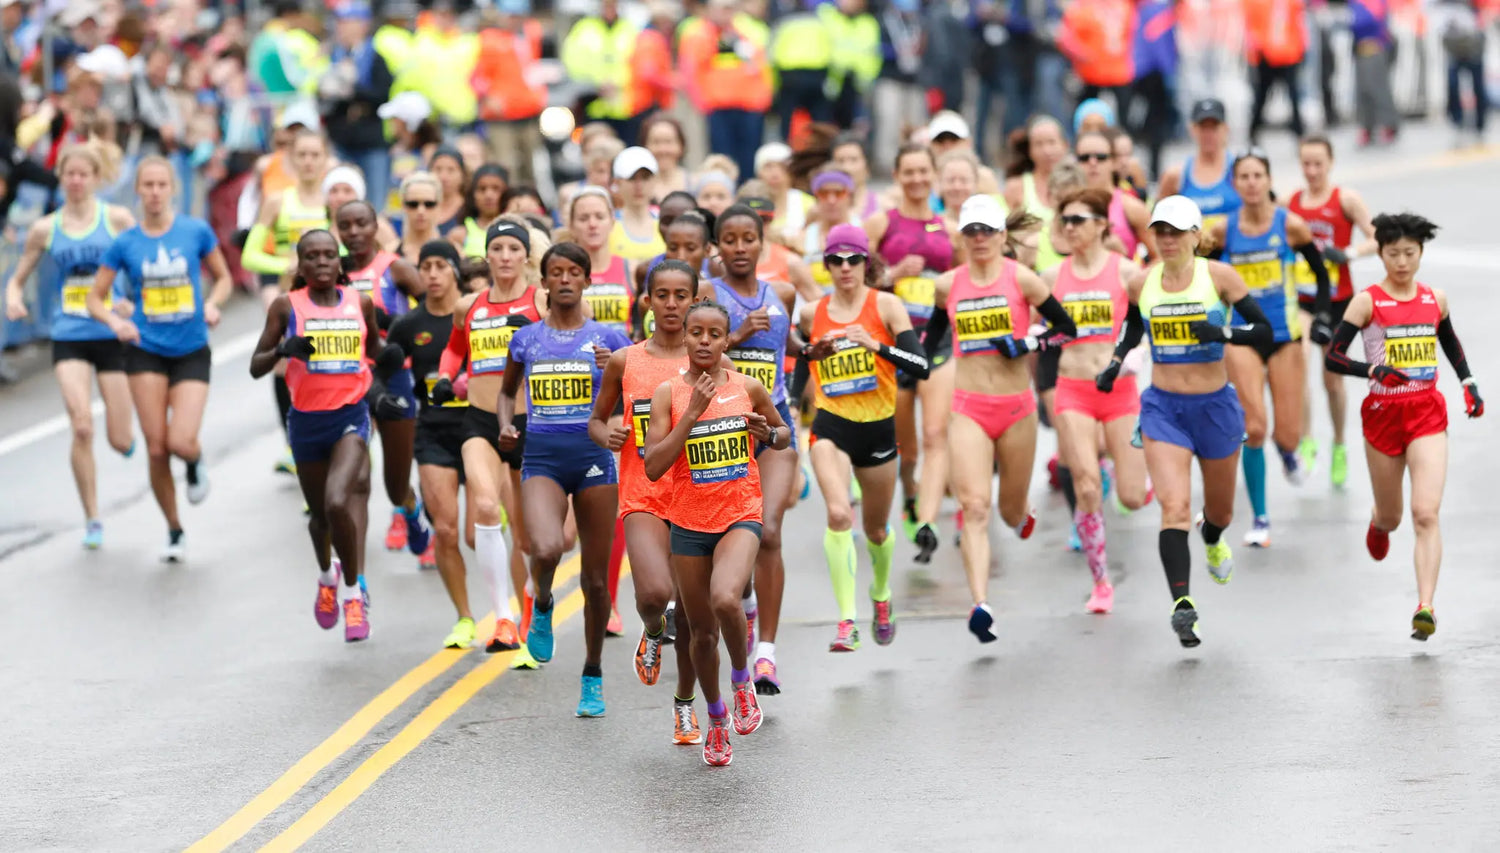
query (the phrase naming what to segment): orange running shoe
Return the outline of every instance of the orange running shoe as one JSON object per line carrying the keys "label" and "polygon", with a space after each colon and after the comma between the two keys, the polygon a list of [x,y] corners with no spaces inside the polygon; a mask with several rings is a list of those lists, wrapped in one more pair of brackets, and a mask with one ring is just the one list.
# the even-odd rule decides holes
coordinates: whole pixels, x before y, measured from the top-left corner
{"label": "orange running shoe", "polygon": [[494,631],[485,648],[487,653],[493,653],[516,650],[520,647],[519,636],[515,624],[509,619],[502,619],[497,621]]}
{"label": "orange running shoe", "polygon": [[534,596],[523,590],[521,601],[521,620],[519,624],[519,631],[521,636],[525,636],[529,632],[534,606]]}
{"label": "orange running shoe", "polygon": [[635,670],[641,682],[648,686],[656,685],[661,671],[661,648],[664,638],[664,622],[655,637],[644,629],[634,657]]}
{"label": "orange running shoe", "polygon": [[609,618],[606,627],[606,636],[623,636],[623,622],[617,608],[612,605]]}
{"label": "orange running shoe", "polygon": [[703,738],[692,702],[675,701],[674,706],[674,715],[675,719],[673,743],[677,745],[696,745],[702,743]]}
{"label": "orange running shoe", "polygon": [[398,508],[393,511],[390,525],[385,538],[385,548],[389,551],[400,551],[405,549],[407,545],[407,532],[406,517],[403,511]]}
{"label": "orange running shoe", "polygon": [[435,555],[435,539],[428,544],[426,549],[419,558],[419,570],[432,570],[437,568],[437,563]]}
{"label": "orange running shoe", "polygon": [[362,598],[352,598],[343,602],[343,611],[346,633],[346,642],[358,642],[368,638],[370,631],[365,605]]}

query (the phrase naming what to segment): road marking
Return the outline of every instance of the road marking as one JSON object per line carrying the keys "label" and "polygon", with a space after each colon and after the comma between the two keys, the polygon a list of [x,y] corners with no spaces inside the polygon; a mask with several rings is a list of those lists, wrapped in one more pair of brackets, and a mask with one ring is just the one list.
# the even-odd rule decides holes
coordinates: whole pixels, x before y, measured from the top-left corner
{"label": "road marking", "polygon": [[[188,853],[217,853],[235,843],[307,785],[319,773],[357,744],[388,716],[412,696],[451,668],[477,646],[464,650],[442,649],[408,672],[363,707],[329,737],[308,753],[261,793],[218,827],[188,848]],[[581,565],[579,556],[575,555],[558,568],[555,585],[560,587],[577,575]],[[493,614],[485,616],[475,633],[484,639],[494,627]],[[502,657],[508,662],[510,654],[490,656],[489,662]],[[513,609],[519,609],[519,604],[512,598]]]}
{"label": "road marking", "polygon": [[[0,441],[0,456],[4,456],[66,431],[70,428],[70,418],[65,413],[56,415],[17,432]],[[239,358],[252,352],[261,335],[258,331],[235,337],[214,348],[212,355],[212,363],[217,366]],[[95,400],[91,406],[92,416],[96,419],[104,414],[103,400]]]}
{"label": "road marking", "polygon": [[1367,166],[1350,168],[1347,173],[1339,173],[1337,183],[1347,186],[1354,183],[1383,182],[1405,178],[1426,172],[1436,171],[1500,159],[1500,145],[1481,145],[1441,152],[1400,165],[1392,164],[1383,165],[1371,164]]}

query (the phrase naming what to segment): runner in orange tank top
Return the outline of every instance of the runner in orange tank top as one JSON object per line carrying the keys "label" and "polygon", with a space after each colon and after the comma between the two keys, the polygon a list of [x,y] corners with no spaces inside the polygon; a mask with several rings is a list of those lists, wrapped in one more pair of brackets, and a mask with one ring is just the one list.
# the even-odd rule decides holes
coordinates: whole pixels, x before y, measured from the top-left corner
{"label": "runner in orange tank top", "polygon": [[728,311],[707,300],[692,307],[686,315],[688,371],[657,388],[653,396],[644,463],[647,476],[657,481],[671,473],[673,486],[670,506],[672,566],[680,588],[680,604],[694,630],[691,642],[692,658],[711,718],[704,740],[704,761],[711,765],[728,765],[733,757],[727,732],[730,712],[720,696],[718,642],[722,633],[732,666],[733,722],[736,733],[747,736],[758,728],[762,718],[748,667],[748,650],[741,640],[747,629],[741,598],[759,548],[763,498],[753,444],[759,443],[778,450],[789,447],[792,435],[765,388],[755,379],[722,366],[730,335]]}

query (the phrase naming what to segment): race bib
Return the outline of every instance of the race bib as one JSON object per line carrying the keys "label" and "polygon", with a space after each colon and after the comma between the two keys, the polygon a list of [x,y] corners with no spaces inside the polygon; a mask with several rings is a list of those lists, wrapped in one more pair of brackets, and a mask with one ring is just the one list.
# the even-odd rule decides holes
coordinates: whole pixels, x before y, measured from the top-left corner
{"label": "race bib", "polygon": [[644,438],[648,431],[652,404],[652,400],[648,398],[634,400],[631,405],[631,414],[634,442],[637,448],[638,458],[644,458]]}
{"label": "race bib", "polygon": [[728,355],[737,371],[758,381],[769,391],[775,389],[777,376],[780,371],[775,350],[760,348],[741,348],[728,351]]}
{"label": "race bib", "polygon": [[165,323],[177,323],[191,321],[196,313],[196,303],[193,285],[189,280],[182,278],[146,280],[142,288],[142,312],[148,322]]}
{"label": "race bib", "polygon": [[314,318],[303,321],[303,332],[313,342],[314,352],[308,359],[308,372],[318,374],[348,374],[357,373],[362,369],[363,337],[360,320],[354,319],[334,319]]}
{"label": "race bib", "polygon": [[531,367],[528,384],[531,403],[530,416],[543,421],[571,423],[586,420],[592,408],[593,396],[593,361],[578,359],[555,359],[535,362]]}
{"label": "race bib", "polygon": [[[1310,298],[1315,297],[1317,293],[1317,281],[1310,265],[1305,258],[1299,257],[1292,267],[1292,275],[1298,294]],[[1337,289],[1339,277],[1338,267],[1330,262],[1324,261],[1332,289]]]}
{"label": "race bib", "polygon": [[721,483],[745,478],[749,474],[750,444],[746,418],[738,415],[697,421],[690,430],[684,449],[692,483],[697,484]]}
{"label": "race bib", "polygon": [[1280,259],[1271,259],[1244,263],[1236,263],[1234,267],[1244,280],[1251,293],[1258,296],[1264,295],[1260,292],[1278,289],[1283,285],[1284,268]]}
{"label": "race bib", "polygon": [[1429,324],[1413,324],[1386,328],[1385,333],[1385,361],[1387,365],[1403,372],[1413,381],[1425,382],[1435,380],[1438,366],[1436,328]]}
{"label": "race bib", "polygon": [[960,353],[969,354],[996,351],[992,339],[1013,335],[1012,315],[1006,297],[996,295],[961,300],[956,306],[953,322]]}
{"label": "race bib", "polygon": [[[430,404],[432,399],[433,389],[441,377],[436,371],[427,375],[424,379],[427,392],[427,398]],[[463,408],[469,405],[467,400],[455,398],[441,404],[441,408]]]}
{"label": "race bib", "polygon": [[818,362],[818,378],[823,394],[828,397],[838,397],[874,391],[877,387],[875,354],[844,337],[834,339],[834,353]]}
{"label": "race bib", "polygon": [[[62,310],[65,315],[86,318],[90,316],[87,309],[86,300],[88,293],[92,290],[94,278],[91,274],[87,276],[72,276],[65,279],[62,289]],[[112,307],[112,296],[107,295],[104,302],[106,309]]]}
{"label": "race bib", "polygon": [[935,298],[935,279],[923,277],[909,277],[898,280],[895,284],[894,291],[904,304],[910,316],[915,320],[929,320],[934,312]]}
{"label": "race bib", "polygon": [[1061,303],[1077,327],[1076,339],[1081,339],[1099,336],[1110,336],[1114,333],[1113,301],[1109,298],[1109,294],[1102,291],[1070,294]]}
{"label": "race bib", "polygon": [[[1150,333],[1153,360],[1160,363],[1195,363],[1215,361],[1221,357],[1222,344],[1201,343],[1191,330],[1191,323],[1210,320],[1209,312],[1201,302],[1160,304],[1152,307],[1148,320]],[[1222,319],[1222,315],[1216,311],[1217,319]]]}
{"label": "race bib", "polygon": [[594,321],[623,330],[627,327],[629,317],[629,295],[624,285],[618,284],[594,284],[585,288],[583,296],[590,306]]}
{"label": "race bib", "polygon": [[509,317],[504,314],[471,319],[469,332],[470,366],[470,375],[477,375],[503,372],[507,362],[509,345],[517,327],[509,325]]}

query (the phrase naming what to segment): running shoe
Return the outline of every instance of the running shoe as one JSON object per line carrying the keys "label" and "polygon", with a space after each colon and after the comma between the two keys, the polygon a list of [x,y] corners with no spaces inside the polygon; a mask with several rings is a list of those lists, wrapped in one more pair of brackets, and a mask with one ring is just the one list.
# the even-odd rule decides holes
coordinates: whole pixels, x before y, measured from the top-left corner
{"label": "running shoe", "polygon": [[1347,447],[1343,444],[1334,444],[1332,448],[1330,467],[1331,484],[1336,489],[1343,489],[1347,479]]}
{"label": "running shoe", "polygon": [[914,558],[915,563],[925,565],[930,563],[932,555],[940,545],[939,538],[935,528],[931,523],[924,523],[915,530],[914,541],[917,546],[918,551]]}
{"label": "running shoe", "polygon": [[102,522],[95,520],[89,520],[86,525],[86,532],[82,542],[82,548],[89,550],[97,550],[102,546],[103,540],[103,529]]}
{"label": "running shoe", "polygon": [[345,636],[346,642],[358,642],[368,638],[370,631],[366,609],[362,598],[352,598],[343,602],[343,614],[345,625]]}
{"label": "running shoe", "polygon": [[762,657],[755,661],[754,670],[754,682],[757,693],[764,695],[780,695],[781,689],[775,661],[769,658]]}
{"label": "running shoe", "polygon": [[611,636],[615,637],[622,636],[624,631],[622,619],[616,606],[612,605],[606,627],[606,636]]}
{"label": "running shoe", "polygon": [[1312,436],[1306,436],[1299,443],[1296,452],[1304,481],[1311,478],[1316,471],[1319,452],[1318,442]]}
{"label": "running shoe", "polygon": [[1268,516],[1258,516],[1254,519],[1252,527],[1244,536],[1243,543],[1250,547],[1261,548],[1268,548],[1271,543],[1270,524]]}
{"label": "running shoe", "polygon": [[168,563],[181,563],[185,561],[186,554],[185,549],[185,536],[182,530],[169,531],[169,539],[160,557],[161,562]]}
{"label": "running shoe", "polygon": [[1298,448],[1289,454],[1282,454],[1283,467],[1285,478],[1291,485],[1299,487],[1305,484],[1313,472],[1302,455],[1302,447],[1300,443]]}
{"label": "running shoe", "polygon": [[546,663],[552,659],[554,650],[554,638],[552,622],[553,611],[542,612],[537,609],[533,599],[531,623],[526,640],[527,649],[537,662]]}
{"label": "running shoe", "polygon": [[429,542],[427,547],[420,556],[418,565],[420,570],[433,570],[437,568],[437,563],[435,555],[435,542]]}
{"label": "running shoe", "polygon": [[414,510],[409,515],[402,511],[406,531],[405,544],[410,553],[421,556],[426,552],[432,538],[432,531],[425,517],[425,512],[422,502],[418,500]]}
{"label": "running shoe", "polygon": [[964,530],[964,514],[961,508],[955,512],[954,520],[955,522],[954,547],[961,547],[963,528]]}
{"label": "running shoe", "polygon": [[296,463],[292,455],[290,447],[286,447],[283,456],[279,458],[275,464],[273,469],[275,473],[285,474],[295,476],[297,471]]}
{"label": "running shoe", "polygon": [[476,636],[476,628],[473,619],[468,617],[463,617],[458,620],[444,642],[444,647],[450,649],[467,649],[474,643]]}
{"label": "running shoe", "polygon": [[852,652],[858,649],[860,644],[857,628],[853,620],[845,620],[838,623],[836,638],[829,647],[830,652]]}
{"label": "running shoe", "polygon": [[[358,576],[358,585],[360,586],[362,598],[367,611],[371,609],[371,600],[368,589],[365,575],[362,574]],[[341,564],[335,559],[334,563],[335,567],[335,572],[341,576]]]}
{"label": "running shoe", "polygon": [[190,504],[195,505],[203,503],[210,493],[210,483],[203,468],[200,457],[199,461],[188,463],[186,467],[187,497]]}
{"label": "running shoe", "polygon": [[746,613],[747,633],[747,655],[753,654],[756,646],[756,623],[758,616],[758,608]]}
{"label": "running shoe", "polygon": [[1425,642],[1436,630],[1434,611],[1430,605],[1420,604],[1412,618],[1412,639]]}
{"label": "running shoe", "polygon": [[520,646],[512,660],[510,667],[513,670],[523,670],[532,671],[540,669],[541,665],[530,653],[528,647],[523,644]]}
{"label": "running shoe", "polygon": [[1094,586],[1092,593],[1086,604],[1086,608],[1090,613],[1099,614],[1107,614],[1112,611],[1113,601],[1113,586],[1107,581],[1097,581]]}
{"label": "running shoe", "polygon": [[1069,539],[1067,546],[1069,551],[1074,552],[1082,552],[1083,548],[1082,541],[1077,531],[1076,524],[1070,527]]}
{"label": "running shoe", "polygon": [[1197,647],[1201,642],[1201,638],[1197,635],[1198,619],[1195,604],[1191,598],[1185,596],[1176,600],[1171,617],[1171,625],[1182,646],[1188,648]]}
{"label": "running shoe", "polygon": [[1377,529],[1371,521],[1367,531],[1366,542],[1367,550],[1375,561],[1383,561],[1388,554],[1390,542],[1388,532]]}
{"label": "running shoe", "polygon": [[137,446],[136,440],[133,437],[131,442],[127,449],[121,453],[122,458],[128,459],[132,458]]}
{"label": "running shoe", "polygon": [[1130,442],[1132,447],[1139,449],[1143,449],[1143,435],[1141,431],[1140,422],[1138,417]]}
{"label": "running shoe", "polygon": [[674,730],[673,743],[677,745],[696,745],[703,742],[703,736],[699,726],[694,707],[691,701],[686,702],[676,701],[674,705]]}
{"label": "running shoe", "polygon": [[1027,516],[1021,523],[1014,528],[1019,538],[1023,540],[1030,538],[1035,529],[1037,517],[1035,509],[1029,509]]}
{"label": "running shoe", "polygon": [[654,637],[644,629],[634,657],[634,666],[638,677],[643,684],[651,686],[657,683],[661,670],[661,648],[665,630],[665,623]]}
{"label": "running shoe", "polygon": [[676,618],[676,602],[670,600],[664,612],[663,618],[665,625],[664,638],[663,643],[671,645],[675,645],[677,633]]}
{"label": "running shoe", "polygon": [[320,628],[328,631],[337,625],[339,618],[337,595],[337,584],[325,585],[320,580],[318,584],[317,596],[315,600],[315,619]]}
{"label": "running shoe", "polygon": [[801,467],[802,477],[803,481],[799,496],[799,502],[807,500],[810,496],[814,477],[813,473],[809,465],[804,461]]}
{"label": "running shoe", "polygon": [[993,632],[994,618],[992,612],[986,603],[977,605],[972,609],[968,622],[968,628],[982,644],[996,641],[999,637]]}
{"label": "running shoe", "polygon": [[407,529],[405,513],[401,508],[397,507],[392,512],[391,521],[385,539],[386,550],[394,552],[404,550],[407,544]]}
{"label": "running shoe", "polygon": [[763,714],[758,705],[757,695],[750,682],[734,685],[734,694],[730,709],[735,733],[743,736],[755,732],[763,721]]}
{"label": "running shoe", "polygon": [[520,646],[519,637],[515,624],[509,619],[499,619],[492,634],[485,647],[487,653],[494,653],[517,650]]}
{"label": "running shoe", "polygon": [[596,718],[605,716],[606,708],[602,694],[602,677],[586,676],[581,676],[581,690],[580,699],[575,714],[578,718]]}
{"label": "running shoe", "polygon": [[1049,459],[1046,465],[1049,478],[1049,488],[1054,491],[1060,491],[1062,487],[1060,472],[1060,459],[1058,454],[1054,454]]}
{"label": "running shoe", "polygon": [[1205,545],[1206,558],[1209,572],[1214,581],[1222,586],[1229,583],[1232,577],[1234,566],[1232,551],[1226,542],[1221,538],[1219,542],[1212,545]]}
{"label": "running shoe", "polygon": [[872,621],[872,630],[877,645],[886,646],[892,643],[896,634],[896,626],[892,616],[892,606],[889,600],[882,602],[872,600],[874,611],[874,617]]}
{"label": "running shoe", "polygon": [[909,542],[915,542],[918,528],[917,511],[917,500],[913,498],[906,498],[903,503],[902,527],[904,535]]}
{"label": "running shoe", "polygon": [[519,623],[519,628],[520,634],[524,636],[529,635],[532,614],[534,609],[534,596],[528,590],[523,590],[521,594],[521,619]]}
{"label": "running shoe", "polygon": [[703,757],[704,763],[710,766],[728,766],[732,761],[732,752],[726,719],[711,717],[709,726],[705,734],[703,745]]}
{"label": "running shoe", "polygon": [[1099,460],[1101,483],[1101,499],[1108,500],[1112,497],[1115,468],[1113,461],[1109,457],[1104,457]]}

